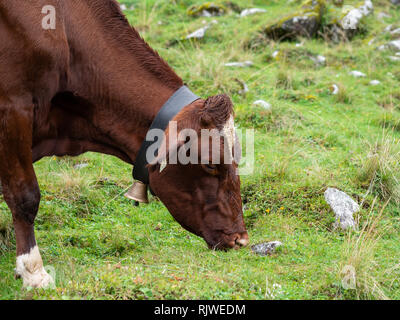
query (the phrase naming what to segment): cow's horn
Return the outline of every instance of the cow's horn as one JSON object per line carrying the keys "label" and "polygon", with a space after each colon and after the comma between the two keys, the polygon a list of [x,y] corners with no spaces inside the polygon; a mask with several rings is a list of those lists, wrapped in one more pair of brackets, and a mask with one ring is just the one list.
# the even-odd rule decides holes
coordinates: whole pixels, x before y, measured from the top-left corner
{"label": "cow's horn", "polygon": [[134,200],[143,203],[149,203],[148,199],[147,190],[147,185],[139,181],[136,181],[128,191],[125,195],[128,199]]}

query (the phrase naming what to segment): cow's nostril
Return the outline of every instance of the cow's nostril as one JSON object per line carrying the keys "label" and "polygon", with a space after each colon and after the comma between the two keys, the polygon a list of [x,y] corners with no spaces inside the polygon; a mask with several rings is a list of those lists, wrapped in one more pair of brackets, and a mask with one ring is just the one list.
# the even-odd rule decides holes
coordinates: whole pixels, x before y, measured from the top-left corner
{"label": "cow's nostril", "polygon": [[241,246],[244,247],[248,245],[249,241],[247,238],[242,238],[240,239],[236,239],[235,243]]}

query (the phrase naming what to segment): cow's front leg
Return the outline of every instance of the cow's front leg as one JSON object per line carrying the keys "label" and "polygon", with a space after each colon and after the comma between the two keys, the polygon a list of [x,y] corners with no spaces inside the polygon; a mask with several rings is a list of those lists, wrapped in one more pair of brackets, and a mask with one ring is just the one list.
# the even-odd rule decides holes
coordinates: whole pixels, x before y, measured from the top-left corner
{"label": "cow's front leg", "polygon": [[16,274],[22,278],[24,286],[29,286],[39,288],[43,288],[48,286],[53,283],[53,280],[44,269],[42,260],[36,242],[34,232],[34,221],[39,207],[40,197],[40,192],[36,177],[32,163],[32,131],[33,107],[25,107],[17,104],[9,107],[0,104],[0,177],[2,185],[3,196],[13,214],[13,220],[16,238],[17,251],[16,268]]}

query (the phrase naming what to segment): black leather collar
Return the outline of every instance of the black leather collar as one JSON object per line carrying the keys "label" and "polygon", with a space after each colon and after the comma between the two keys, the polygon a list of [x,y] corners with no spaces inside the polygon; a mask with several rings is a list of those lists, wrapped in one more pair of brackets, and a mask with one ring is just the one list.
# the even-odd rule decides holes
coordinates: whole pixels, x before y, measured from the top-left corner
{"label": "black leather collar", "polygon": [[[150,128],[149,131],[153,129],[160,129],[164,131],[167,127],[170,121],[186,106],[190,104],[199,99],[199,97],[192,92],[188,87],[184,86],[175,92],[159,111]],[[134,164],[133,173],[133,178],[142,182],[147,185],[149,184],[149,175],[147,167],[148,162],[146,158],[146,154],[148,149],[156,141],[150,141],[145,138],[144,142],[142,144]],[[149,159],[150,162],[154,159]]]}

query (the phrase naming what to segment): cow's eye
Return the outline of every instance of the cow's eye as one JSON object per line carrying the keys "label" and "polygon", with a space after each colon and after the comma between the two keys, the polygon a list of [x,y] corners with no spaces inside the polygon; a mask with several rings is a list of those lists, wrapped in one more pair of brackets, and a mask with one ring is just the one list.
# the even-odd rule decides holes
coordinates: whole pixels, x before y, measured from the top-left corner
{"label": "cow's eye", "polygon": [[218,169],[216,165],[212,164],[202,164],[202,166],[203,170],[204,170],[208,173],[214,175],[216,175],[218,173]]}

